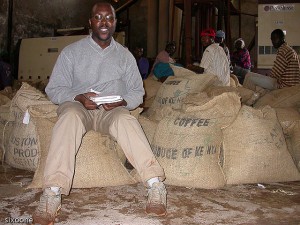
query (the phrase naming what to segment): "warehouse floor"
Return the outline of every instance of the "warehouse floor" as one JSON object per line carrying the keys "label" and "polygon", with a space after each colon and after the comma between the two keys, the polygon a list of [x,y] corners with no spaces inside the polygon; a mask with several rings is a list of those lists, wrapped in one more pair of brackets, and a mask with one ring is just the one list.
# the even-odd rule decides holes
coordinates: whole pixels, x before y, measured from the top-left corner
{"label": "warehouse floor", "polygon": [[[180,225],[193,224],[209,224],[232,225],[236,224],[283,225],[300,225],[300,182],[290,182],[288,183],[260,184],[238,185],[216,190],[192,189],[188,189],[183,187],[167,186],[168,194],[168,216],[159,218],[147,216],[144,212],[144,207],[146,199],[146,193],[145,189],[141,184],[106,188],[76,189],[72,189],[70,196],[63,196],[63,205],[55,224],[99,224],[103,225],[110,224],[118,225],[133,224],[139,225],[146,224],[176,224]],[[0,166],[0,224],[11,224],[17,221],[30,221],[31,215],[37,205],[41,189],[26,189],[26,187],[31,181],[33,176],[33,172],[16,169],[4,164]]]}

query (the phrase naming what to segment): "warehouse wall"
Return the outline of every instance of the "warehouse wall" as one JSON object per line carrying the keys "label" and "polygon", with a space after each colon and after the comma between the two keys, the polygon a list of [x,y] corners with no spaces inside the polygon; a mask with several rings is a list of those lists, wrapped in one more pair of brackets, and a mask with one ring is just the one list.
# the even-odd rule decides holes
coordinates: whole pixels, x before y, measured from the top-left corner
{"label": "warehouse wall", "polygon": [[[12,45],[11,50],[13,51],[12,58],[16,60],[18,52],[18,43],[22,38],[43,37],[53,36],[55,29],[62,28],[68,28],[88,26],[88,17],[91,7],[97,0],[84,1],[80,0],[19,0],[15,1],[11,0],[13,3],[13,18],[12,37],[11,41]],[[129,12],[123,12],[120,16],[120,18],[129,19],[129,46],[127,46],[130,50],[139,45],[143,46],[147,54],[147,36],[148,10],[149,1],[145,0],[138,0],[134,5],[129,8]],[[0,0],[0,30],[0,42],[1,52],[7,49],[7,27],[8,5],[9,0]],[[242,15],[242,36],[248,45],[255,33],[255,18],[247,15]],[[243,0],[242,3],[242,11],[250,13],[257,14],[257,0]],[[233,39],[238,37],[238,16],[231,16],[231,27]],[[160,49],[157,47],[153,50],[157,53]],[[236,5],[239,0],[236,0],[232,2]],[[151,55],[156,55],[151,48],[152,52]]]}
{"label": "warehouse wall", "polygon": [[7,37],[7,31],[8,13],[8,1],[6,0],[0,0],[0,35],[0,48],[1,52],[7,49],[6,41]]}

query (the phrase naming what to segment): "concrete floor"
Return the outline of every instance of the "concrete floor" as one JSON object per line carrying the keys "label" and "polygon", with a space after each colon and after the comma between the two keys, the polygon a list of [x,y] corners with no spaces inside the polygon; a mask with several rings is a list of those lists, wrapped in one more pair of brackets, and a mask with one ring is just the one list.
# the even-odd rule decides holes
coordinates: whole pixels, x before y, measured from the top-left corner
{"label": "concrete floor", "polygon": [[[144,209],[146,198],[146,190],[141,184],[106,188],[76,189],[72,189],[70,196],[63,196],[63,205],[55,224],[86,224],[117,225],[134,224],[138,225],[149,224],[176,224],[180,225],[193,224],[209,224],[232,225],[236,224],[283,225],[300,225],[300,182],[291,182],[289,183],[281,183],[257,185],[241,185],[228,187],[216,190],[193,189],[171,186],[167,186],[168,194],[168,215],[162,218],[150,217],[144,213]],[[31,181],[33,176],[32,172],[12,168],[4,164],[0,168],[0,224],[14,224],[6,222],[10,219],[29,219],[38,202],[41,189],[26,189],[26,187]]]}

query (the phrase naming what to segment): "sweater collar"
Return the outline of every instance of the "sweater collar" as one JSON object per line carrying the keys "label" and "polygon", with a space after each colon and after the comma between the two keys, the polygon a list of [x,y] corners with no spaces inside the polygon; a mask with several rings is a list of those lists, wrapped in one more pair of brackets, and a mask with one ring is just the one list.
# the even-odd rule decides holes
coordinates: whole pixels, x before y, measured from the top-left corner
{"label": "sweater collar", "polygon": [[97,48],[102,49],[100,50],[104,50],[112,48],[114,45],[115,47],[115,41],[113,37],[112,36],[111,41],[109,45],[110,46],[108,46],[104,49],[103,49],[94,41],[92,37],[92,33],[91,32],[89,36],[87,36],[87,37],[90,43]]}

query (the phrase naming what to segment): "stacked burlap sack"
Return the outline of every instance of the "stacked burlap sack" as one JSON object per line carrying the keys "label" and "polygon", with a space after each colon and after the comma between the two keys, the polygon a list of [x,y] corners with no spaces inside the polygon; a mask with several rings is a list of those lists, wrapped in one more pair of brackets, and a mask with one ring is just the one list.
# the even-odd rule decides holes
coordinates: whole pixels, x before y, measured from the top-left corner
{"label": "stacked burlap sack", "polygon": [[[2,162],[4,151],[4,149],[3,151],[5,140],[7,145],[7,141],[5,138],[4,128],[9,125],[8,124],[8,123],[10,112],[11,97],[9,93],[9,95],[4,91],[0,91],[0,132],[1,130],[0,137],[0,159]],[[9,130],[8,126],[6,130]]]}
{"label": "stacked burlap sack", "polygon": [[299,166],[300,150],[300,125],[299,121],[300,95],[299,86],[269,92],[258,87],[254,91],[240,85],[234,75],[231,76],[231,87],[225,87],[217,86],[215,81],[216,77],[208,74],[197,75],[191,71],[181,67],[175,68],[171,66],[174,72],[174,76],[168,78],[159,88],[148,110],[138,118],[151,145],[153,151],[159,162],[166,172],[166,184],[209,189],[222,187],[226,185],[252,183],[262,183],[295,181],[300,180]]}
{"label": "stacked burlap sack", "polygon": [[[23,83],[21,87],[12,100],[9,106],[9,116],[6,115],[7,123],[2,132],[5,134],[5,139],[1,143],[4,147],[5,162],[14,167],[31,171],[35,171],[32,183],[29,186],[29,188],[42,188],[43,172],[51,137],[51,133],[57,119],[56,108],[58,107],[49,101],[43,93],[26,83]],[[89,131],[84,137],[79,151],[76,157],[76,163],[73,188],[82,188],[99,187],[132,184],[137,182],[132,177],[124,166],[126,158],[123,152],[114,140],[97,132]],[[140,112],[140,108],[132,112],[133,116],[138,116]]]}

